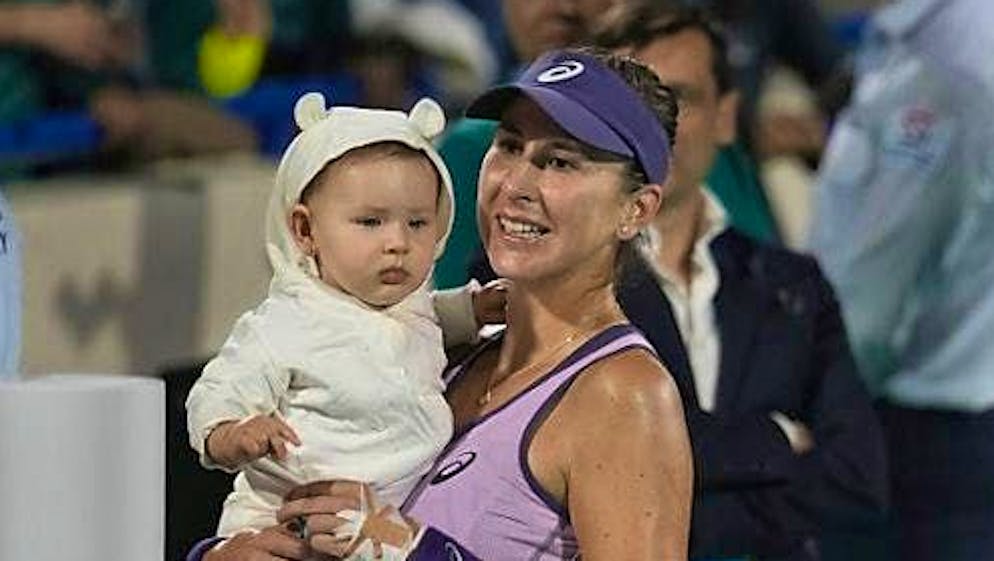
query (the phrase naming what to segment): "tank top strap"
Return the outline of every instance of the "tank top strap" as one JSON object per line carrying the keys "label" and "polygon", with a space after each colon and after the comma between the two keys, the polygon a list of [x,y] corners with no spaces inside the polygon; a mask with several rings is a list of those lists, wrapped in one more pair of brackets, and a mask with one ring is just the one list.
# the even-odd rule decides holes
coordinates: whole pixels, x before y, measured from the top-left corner
{"label": "tank top strap", "polygon": [[590,365],[619,352],[633,348],[644,348],[656,356],[655,350],[640,331],[631,324],[620,324],[609,327],[592,337],[560,363],[555,369],[538,381],[533,389],[525,394],[527,401],[542,405],[565,385],[569,385],[576,376]]}
{"label": "tank top strap", "polygon": [[609,327],[589,340],[562,363],[517,405],[522,408],[516,412],[521,436],[517,453],[520,473],[534,494],[538,496],[546,506],[555,512],[564,520],[569,521],[569,515],[565,508],[540,485],[530,470],[527,460],[527,453],[534,435],[577,378],[587,367],[605,358],[630,349],[639,348],[645,349],[658,358],[654,349],[642,333],[631,324],[622,324]]}

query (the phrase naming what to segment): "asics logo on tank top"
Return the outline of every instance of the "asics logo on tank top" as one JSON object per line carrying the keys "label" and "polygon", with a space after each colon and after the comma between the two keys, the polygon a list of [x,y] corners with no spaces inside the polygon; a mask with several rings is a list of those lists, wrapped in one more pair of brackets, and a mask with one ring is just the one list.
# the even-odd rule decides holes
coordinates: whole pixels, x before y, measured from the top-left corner
{"label": "asics logo on tank top", "polygon": [[572,60],[567,60],[542,72],[536,79],[539,83],[552,83],[567,80],[575,77],[584,72],[584,66],[581,62]]}
{"label": "asics logo on tank top", "polygon": [[462,555],[456,546],[450,542],[446,542],[444,547],[446,551],[449,561],[465,561]]}
{"label": "asics logo on tank top", "polygon": [[475,460],[476,456],[475,452],[464,452],[456,457],[450,462],[441,468],[436,475],[431,481],[431,485],[436,485],[448,480],[455,476],[464,470]]}

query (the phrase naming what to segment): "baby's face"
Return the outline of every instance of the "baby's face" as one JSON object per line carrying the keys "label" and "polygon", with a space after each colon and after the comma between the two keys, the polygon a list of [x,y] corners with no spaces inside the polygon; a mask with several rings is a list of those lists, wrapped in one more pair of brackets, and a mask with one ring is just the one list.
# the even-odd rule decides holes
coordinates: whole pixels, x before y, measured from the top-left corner
{"label": "baby's face", "polygon": [[360,153],[350,155],[335,163],[322,175],[321,182],[307,204],[311,215],[311,234],[322,280],[329,285],[348,293],[371,305],[381,307],[395,304],[415,290],[425,281],[434,260],[435,245],[441,228],[437,215],[438,177],[428,158],[418,154],[389,155]]}

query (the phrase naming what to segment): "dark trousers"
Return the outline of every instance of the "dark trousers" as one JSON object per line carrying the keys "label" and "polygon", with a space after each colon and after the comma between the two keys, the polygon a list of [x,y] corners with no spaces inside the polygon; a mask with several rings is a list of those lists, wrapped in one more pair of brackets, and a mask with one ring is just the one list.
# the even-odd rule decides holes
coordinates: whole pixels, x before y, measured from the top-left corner
{"label": "dark trousers", "polygon": [[884,403],[879,410],[888,445],[892,486],[893,529],[899,561],[971,561],[994,560],[994,410],[979,414],[913,409]]}

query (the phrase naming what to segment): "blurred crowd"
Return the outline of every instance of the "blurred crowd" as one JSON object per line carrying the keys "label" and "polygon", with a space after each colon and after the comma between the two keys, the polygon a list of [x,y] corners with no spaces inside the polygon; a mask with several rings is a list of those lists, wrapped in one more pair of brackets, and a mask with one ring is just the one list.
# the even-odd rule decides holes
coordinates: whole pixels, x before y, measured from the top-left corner
{"label": "blurred crowd", "polygon": [[[519,66],[550,46],[577,43],[590,33],[592,22],[612,2],[523,3],[505,12],[500,2],[473,0],[99,0],[80,2],[49,0],[7,0],[0,3],[0,126],[14,125],[58,111],[82,111],[94,119],[100,134],[100,152],[72,160],[71,165],[91,165],[119,158],[195,154],[221,150],[263,148],[276,153],[283,146],[270,146],[254,112],[232,101],[273,80],[333,75],[344,101],[379,107],[409,108],[422,94],[437,97],[454,116],[474,95],[496,81],[510,77]],[[756,154],[798,153],[814,163],[824,141],[825,121],[840,105],[845,82],[844,50],[813,2],[758,2],[750,1],[702,2],[728,22],[732,40],[729,52],[742,99],[743,146]],[[755,119],[761,84],[773,64],[785,63],[797,69],[817,92],[819,112],[808,115],[778,114]],[[59,159],[54,155],[41,155],[40,161]],[[10,154],[0,162],[10,165]]]}

